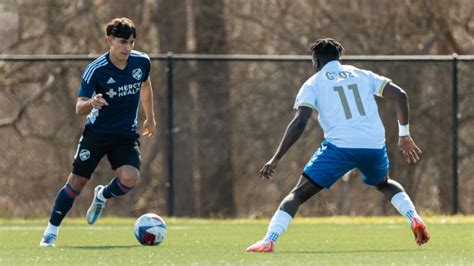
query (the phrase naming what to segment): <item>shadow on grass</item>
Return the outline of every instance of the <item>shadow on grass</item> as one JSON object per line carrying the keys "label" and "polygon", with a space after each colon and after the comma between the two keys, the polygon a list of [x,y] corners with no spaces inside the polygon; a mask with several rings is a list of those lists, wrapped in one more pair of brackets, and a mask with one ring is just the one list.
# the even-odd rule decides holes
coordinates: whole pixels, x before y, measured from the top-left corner
{"label": "shadow on grass", "polygon": [[380,249],[378,250],[350,250],[328,251],[320,251],[322,250],[314,251],[309,250],[293,251],[279,251],[276,253],[295,254],[330,254],[359,253],[393,253],[400,252],[398,253],[409,252],[426,252],[430,250],[426,249],[416,249],[418,250],[412,249],[394,249],[392,250]]}
{"label": "shadow on grass", "polygon": [[61,248],[70,249],[74,249],[91,250],[103,250],[122,249],[127,249],[137,247],[139,247],[139,245],[117,245],[113,246],[66,246]]}

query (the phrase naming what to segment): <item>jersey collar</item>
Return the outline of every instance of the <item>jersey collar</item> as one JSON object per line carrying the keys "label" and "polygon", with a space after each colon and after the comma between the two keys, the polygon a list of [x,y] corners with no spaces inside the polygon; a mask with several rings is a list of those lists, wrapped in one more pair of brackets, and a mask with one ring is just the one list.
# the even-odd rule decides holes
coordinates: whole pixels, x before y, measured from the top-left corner
{"label": "jersey collar", "polygon": [[106,58],[110,65],[114,68],[119,71],[124,71],[129,67],[130,63],[130,55],[129,58],[127,60],[127,64],[124,69],[121,69],[114,65],[110,58],[110,51],[106,53]]}
{"label": "jersey collar", "polygon": [[337,67],[341,66],[341,64],[339,60],[333,60],[325,64],[321,70]]}

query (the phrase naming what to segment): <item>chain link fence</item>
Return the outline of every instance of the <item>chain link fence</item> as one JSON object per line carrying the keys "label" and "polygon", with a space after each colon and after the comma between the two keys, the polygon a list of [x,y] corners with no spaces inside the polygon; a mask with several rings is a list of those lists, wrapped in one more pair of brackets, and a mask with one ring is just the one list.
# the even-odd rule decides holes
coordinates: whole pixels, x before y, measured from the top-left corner
{"label": "chain link fence", "polygon": [[[134,216],[148,211],[179,216],[259,217],[271,215],[280,201],[296,183],[303,167],[322,141],[322,132],[314,116],[302,137],[283,158],[273,180],[260,180],[258,174],[260,168],[272,155],[293,115],[292,106],[299,87],[313,73],[311,63],[307,58],[295,60],[268,60],[235,58],[226,60],[210,57],[205,60],[175,55],[170,66],[167,56],[153,56],[151,77],[153,85],[158,127],[158,134],[152,139],[141,138],[142,164],[140,184],[126,196],[109,201],[105,215]],[[31,60],[27,57],[22,60],[0,60],[0,135],[2,151],[0,162],[0,217],[44,217],[48,215],[57,190],[65,183],[85,120],[75,114],[76,93],[89,57],[64,60]],[[423,160],[415,166],[410,166],[404,162],[397,148],[398,131],[394,106],[389,101],[379,100],[379,106],[386,129],[387,146],[391,165],[390,176],[404,185],[421,213],[448,214],[452,212],[453,194],[452,62],[448,60],[369,60],[347,57],[346,63],[369,69],[388,77],[408,92],[411,108],[411,130],[414,139],[423,151]],[[356,170],[345,176],[329,190],[322,191],[301,207],[299,214],[304,216],[325,215],[388,215],[397,213],[375,188],[363,185]],[[474,60],[460,60],[458,66],[458,148],[457,156],[458,174],[458,201],[459,213],[474,214],[473,199],[474,185],[472,165],[474,143],[472,139],[474,132],[473,81],[470,75],[474,69]],[[105,158],[99,165],[69,215],[83,216],[89,206],[95,185],[107,183],[114,174]],[[171,84],[173,89],[171,96],[167,89]],[[169,109],[169,99],[173,104],[172,113]]]}

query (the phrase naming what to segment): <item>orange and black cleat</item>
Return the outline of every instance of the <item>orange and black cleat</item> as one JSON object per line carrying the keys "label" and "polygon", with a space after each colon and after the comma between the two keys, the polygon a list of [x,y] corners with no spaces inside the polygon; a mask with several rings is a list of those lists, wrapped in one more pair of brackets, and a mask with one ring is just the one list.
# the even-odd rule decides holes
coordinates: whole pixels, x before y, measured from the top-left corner
{"label": "orange and black cleat", "polygon": [[430,234],[424,223],[419,219],[415,217],[412,218],[411,228],[415,236],[416,242],[419,246],[420,245],[427,243],[430,239]]}
{"label": "orange and black cleat", "polygon": [[274,250],[274,241],[271,241],[265,242],[262,240],[253,244],[246,249],[247,252],[259,252],[266,253],[273,252]]}

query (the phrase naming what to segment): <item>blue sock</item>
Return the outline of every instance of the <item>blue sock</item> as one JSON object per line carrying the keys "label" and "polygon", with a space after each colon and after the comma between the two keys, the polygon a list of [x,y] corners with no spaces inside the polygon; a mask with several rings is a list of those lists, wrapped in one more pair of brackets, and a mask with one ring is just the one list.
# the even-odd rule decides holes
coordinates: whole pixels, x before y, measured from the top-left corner
{"label": "blue sock", "polygon": [[133,187],[129,187],[124,185],[119,179],[115,177],[111,181],[103,190],[102,195],[103,193],[104,198],[108,199],[114,197],[123,195],[129,192]]}
{"label": "blue sock", "polygon": [[68,182],[67,184],[58,191],[53,207],[50,218],[49,222],[55,226],[59,226],[66,215],[71,208],[73,204],[75,199],[80,193],[74,190]]}

